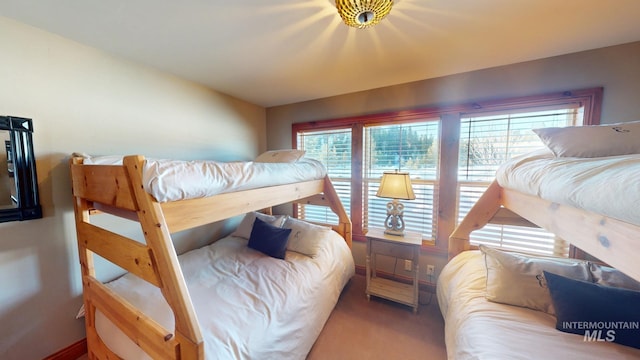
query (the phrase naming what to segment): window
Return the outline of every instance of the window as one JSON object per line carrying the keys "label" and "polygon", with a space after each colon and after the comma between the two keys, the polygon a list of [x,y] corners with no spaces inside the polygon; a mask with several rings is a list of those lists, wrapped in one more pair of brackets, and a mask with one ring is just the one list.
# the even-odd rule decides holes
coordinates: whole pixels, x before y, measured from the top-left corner
{"label": "window", "polygon": [[[298,148],[306,151],[305,156],[314,159],[321,161],[327,169],[328,174],[347,212],[350,213],[351,176],[352,155],[351,146],[351,128],[347,129],[333,129],[303,132],[299,132],[297,135]],[[298,205],[298,215],[299,218],[317,222],[330,223],[338,223],[337,216],[325,206],[303,205]]]}
{"label": "window", "polygon": [[401,201],[405,207],[404,216],[407,231],[417,232],[430,239],[435,237],[435,222],[437,218],[432,216],[437,198],[436,185],[438,170],[439,120],[402,124],[364,126],[364,164],[363,191],[364,195],[363,214],[364,231],[371,227],[383,228],[387,214],[386,205],[390,199],[379,198],[375,196],[378,190],[381,177],[385,171],[402,171],[409,172],[416,200]]}
{"label": "window", "polygon": [[[543,127],[588,124],[598,124],[602,92],[601,88],[574,91],[451,106],[314,122],[292,124],[294,146],[306,150],[307,156],[323,161],[352,221],[354,240],[362,240],[370,227],[383,227],[388,200],[375,197],[383,171],[409,171],[416,196],[415,200],[403,202],[407,230],[421,232],[424,240],[434,240],[435,244],[429,251],[446,254],[449,235],[494,178],[498,166],[510,158],[543,146],[531,129]],[[567,255],[568,244],[548,233],[536,228],[491,225],[472,233],[472,244],[486,243],[510,249],[553,255]],[[297,215],[308,220],[332,221],[330,213],[321,212],[310,206],[299,206]]]}
{"label": "window", "polygon": [[[470,115],[461,118],[458,170],[458,221],[462,220],[467,213],[493,180],[494,175],[500,164],[515,156],[521,155],[545,146],[531,129],[545,127],[562,127],[582,124],[582,109],[575,104],[569,104],[555,109],[509,111],[503,113]],[[507,249],[547,255],[568,256],[569,247],[567,243],[542,229],[525,227],[490,224],[472,233],[471,245],[485,244]]]}

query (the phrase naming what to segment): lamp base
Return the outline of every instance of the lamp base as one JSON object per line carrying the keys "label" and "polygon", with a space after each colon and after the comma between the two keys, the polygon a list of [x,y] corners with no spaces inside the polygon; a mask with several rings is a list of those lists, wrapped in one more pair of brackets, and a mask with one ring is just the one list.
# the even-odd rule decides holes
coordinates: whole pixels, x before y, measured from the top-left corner
{"label": "lamp base", "polygon": [[385,220],[385,229],[384,233],[387,234],[397,236],[404,236],[405,222],[404,224],[403,215],[404,205],[396,199],[392,199],[394,200],[387,204],[387,217]]}

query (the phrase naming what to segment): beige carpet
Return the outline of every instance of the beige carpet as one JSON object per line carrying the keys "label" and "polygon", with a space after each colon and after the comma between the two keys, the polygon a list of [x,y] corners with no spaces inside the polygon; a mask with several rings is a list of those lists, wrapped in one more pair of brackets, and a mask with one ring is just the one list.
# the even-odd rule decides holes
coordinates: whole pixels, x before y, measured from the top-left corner
{"label": "beige carpet", "polygon": [[[366,280],[364,276],[356,275],[347,286],[314,346],[308,356],[308,360],[355,360],[362,359],[373,360],[378,359],[391,360],[400,359],[404,360],[421,359],[437,360],[446,358],[446,350],[444,342],[444,324],[434,294],[429,305],[420,305],[418,313],[414,315],[410,307],[373,297],[368,302],[365,293]],[[430,297],[430,293],[421,293],[421,304],[427,303]]]}

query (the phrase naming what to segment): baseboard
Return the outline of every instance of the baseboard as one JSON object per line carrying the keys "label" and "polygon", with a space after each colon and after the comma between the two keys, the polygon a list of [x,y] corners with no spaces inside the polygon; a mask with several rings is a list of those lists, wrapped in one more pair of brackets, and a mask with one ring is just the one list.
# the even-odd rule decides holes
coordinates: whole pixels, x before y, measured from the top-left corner
{"label": "baseboard", "polygon": [[86,337],[53,354],[45,358],[44,360],[75,360],[81,356],[87,353],[87,342]]}

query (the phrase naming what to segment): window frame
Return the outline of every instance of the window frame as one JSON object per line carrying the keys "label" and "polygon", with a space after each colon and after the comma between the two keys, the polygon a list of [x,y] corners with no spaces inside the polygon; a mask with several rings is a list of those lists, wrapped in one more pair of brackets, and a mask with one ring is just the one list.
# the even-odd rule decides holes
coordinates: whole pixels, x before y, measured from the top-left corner
{"label": "window frame", "polygon": [[[458,185],[457,176],[461,118],[485,112],[498,112],[531,108],[575,104],[583,107],[583,125],[600,125],[603,93],[602,87],[548,93],[536,95],[495,99],[465,103],[414,109],[297,123],[292,123],[292,147],[297,148],[297,132],[344,128],[352,128],[351,207],[351,217],[353,228],[353,241],[366,241],[362,223],[363,189],[363,148],[364,126],[417,122],[428,120],[440,121],[439,148],[439,175],[436,181],[437,193],[437,211],[433,214],[436,218],[435,239],[424,239],[422,250],[437,254],[447,254],[448,246],[448,238],[457,224],[457,201]],[[583,255],[572,246],[569,256],[578,256]],[[297,213],[296,207],[293,213]]]}

